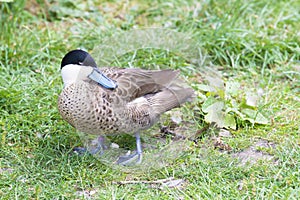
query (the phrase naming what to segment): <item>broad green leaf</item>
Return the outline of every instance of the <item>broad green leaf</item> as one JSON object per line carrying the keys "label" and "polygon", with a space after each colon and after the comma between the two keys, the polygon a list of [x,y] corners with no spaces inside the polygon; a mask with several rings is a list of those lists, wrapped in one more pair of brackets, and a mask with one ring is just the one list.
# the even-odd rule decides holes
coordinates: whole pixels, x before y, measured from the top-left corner
{"label": "broad green leaf", "polygon": [[203,84],[199,84],[198,86],[197,84],[198,89],[205,92],[214,92],[217,90],[211,86]]}
{"label": "broad green leaf", "polygon": [[246,95],[246,104],[249,106],[253,107],[257,107],[257,102],[259,98],[259,96],[253,93],[249,92],[247,92]]}
{"label": "broad green leaf", "polygon": [[227,108],[225,112],[227,113],[231,113],[232,112],[236,114],[238,116],[243,119],[244,117],[245,119],[245,114],[243,114],[243,113],[239,111],[238,107],[229,107],[231,108]]}
{"label": "broad green leaf", "polygon": [[216,123],[218,127],[224,127],[225,121],[225,116],[222,110],[224,107],[224,102],[220,101],[210,100],[212,101],[206,102],[207,104],[204,110],[202,107],[203,112],[207,112],[207,114],[205,116],[205,121],[209,123],[215,122]]}
{"label": "broad green leaf", "polygon": [[[223,109],[224,105],[224,102],[223,102],[219,100],[218,100],[212,96],[209,96],[206,100],[202,105],[202,111],[206,113],[207,113],[212,110],[214,109],[218,109],[219,110]],[[222,107],[217,107],[217,105],[220,106],[222,105]],[[218,104],[214,105],[216,104],[214,103],[220,103]]]}
{"label": "broad green leaf", "polygon": [[230,128],[235,130],[236,128],[236,122],[234,116],[230,114],[223,112],[221,108],[224,106],[223,102],[216,102],[216,103],[209,107],[208,113],[205,116],[205,121],[209,123],[215,122],[219,128]]}
{"label": "broad green leaf", "polygon": [[241,92],[240,88],[240,84],[238,82],[234,81],[229,81],[225,83],[227,84],[226,85],[225,92],[226,98],[230,98],[230,96],[237,97],[240,92]]}
{"label": "broad green leaf", "polygon": [[249,109],[245,108],[247,109],[243,109],[241,112],[245,114],[247,116],[243,118],[245,119],[243,120],[247,120],[251,122],[252,123],[265,124],[269,124],[269,120],[262,114],[258,111],[252,110],[253,109]]}
{"label": "broad green leaf", "polygon": [[214,111],[212,110],[208,112],[205,116],[205,121],[209,123],[215,122],[219,128],[223,127],[225,119],[223,112],[220,110],[216,110]]}
{"label": "broad green leaf", "polygon": [[234,116],[230,114],[226,113],[225,116],[224,123],[223,127],[226,128],[230,128],[236,130],[236,121]]}

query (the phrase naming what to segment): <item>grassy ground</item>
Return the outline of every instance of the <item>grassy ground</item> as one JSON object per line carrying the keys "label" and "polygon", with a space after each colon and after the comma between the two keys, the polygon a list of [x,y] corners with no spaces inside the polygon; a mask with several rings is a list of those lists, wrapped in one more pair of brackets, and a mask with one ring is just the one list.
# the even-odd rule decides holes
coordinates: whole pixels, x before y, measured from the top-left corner
{"label": "grassy ground", "polygon": [[[256,0],[252,1],[241,0],[189,1],[104,1],[90,0],[85,3],[78,1],[30,1],[25,2],[0,3],[1,20],[0,49],[0,133],[0,199],[82,199],[86,198],[105,199],[300,199],[300,193],[300,146],[299,130],[300,126],[300,43],[299,36],[300,24],[299,1]],[[172,164],[157,171],[139,174],[130,174],[109,168],[91,156],[78,156],[70,154],[72,147],[82,144],[74,129],[61,119],[56,106],[57,98],[62,88],[59,68],[61,59],[67,51],[80,47],[90,51],[106,37],[120,32],[142,27],[167,27],[173,30],[191,33],[197,40],[197,45],[207,51],[213,65],[222,68],[221,72],[225,81],[233,79],[241,84],[246,91],[260,88],[264,91],[262,105],[270,121],[269,125],[252,125],[243,121],[238,122],[238,130],[231,131],[231,136],[221,137],[207,130],[198,141],[198,145],[191,145],[186,153]],[[152,184],[144,183],[118,185],[114,181],[135,180],[145,180],[152,181],[168,178],[184,179],[184,183],[178,187],[156,187]],[[145,54],[137,64],[164,65],[175,69],[177,59],[170,60],[169,56],[150,56]],[[243,165],[242,152],[252,159],[261,158],[257,163]],[[184,68],[181,73],[195,83],[195,78]],[[199,130],[205,125],[196,117],[193,122]],[[129,67],[125,59],[118,64]],[[257,153],[264,155],[259,157]]]}

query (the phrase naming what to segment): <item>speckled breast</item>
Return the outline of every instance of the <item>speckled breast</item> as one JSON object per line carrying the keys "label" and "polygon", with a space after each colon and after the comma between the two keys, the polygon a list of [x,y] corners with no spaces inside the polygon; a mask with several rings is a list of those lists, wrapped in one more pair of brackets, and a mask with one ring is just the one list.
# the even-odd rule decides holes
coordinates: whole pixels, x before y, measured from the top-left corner
{"label": "speckled breast", "polygon": [[120,121],[120,117],[124,114],[121,112],[116,112],[117,107],[116,109],[113,105],[113,101],[106,92],[102,90],[102,88],[97,85],[93,84],[89,84],[85,82],[78,82],[80,83],[73,84],[64,89],[60,96],[58,100],[58,105],[60,113],[64,119],[77,129],[80,131],[91,134],[109,134],[118,132],[123,123]]}

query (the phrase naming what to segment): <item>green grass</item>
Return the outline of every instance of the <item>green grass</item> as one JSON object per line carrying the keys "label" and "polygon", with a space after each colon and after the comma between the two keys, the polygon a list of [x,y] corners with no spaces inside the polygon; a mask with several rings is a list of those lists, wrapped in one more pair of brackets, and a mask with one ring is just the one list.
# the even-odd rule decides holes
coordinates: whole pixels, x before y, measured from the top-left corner
{"label": "green grass", "polygon": [[[1,20],[0,49],[0,193],[0,199],[82,199],[90,197],[80,195],[80,192],[90,192],[91,198],[100,199],[299,199],[300,155],[300,70],[300,41],[299,36],[300,24],[299,1],[294,0],[278,1],[257,0],[251,1],[240,0],[190,1],[110,1],[90,0],[85,3],[78,1],[38,1],[31,0],[8,3],[0,3]],[[61,59],[67,51],[80,47],[91,51],[105,39],[113,34],[145,27],[166,27],[179,32],[191,34],[196,41],[198,46],[207,52],[212,66],[219,68],[225,82],[231,79],[239,82],[245,90],[262,88],[264,93],[261,105],[271,122],[269,125],[253,125],[241,120],[236,131],[231,130],[232,137],[221,138],[222,142],[230,146],[231,150],[221,150],[214,142],[215,132],[207,131],[198,140],[198,145],[191,144],[188,151],[181,157],[168,166],[155,171],[138,174],[129,174],[106,166],[91,156],[77,156],[71,153],[73,147],[81,145],[81,141],[75,130],[60,118],[56,104],[57,98],[63,87],[59,68]],[[114,63],[119,66],[129,67],[129,63],[137,67],[158,68],[179,68],[190,83],[197,84],[194,72],[199,69],[187,64],[183,58],[164,51],[140,51],[134,56],[130,53],[119,58]],[[260,161],[253,165],[241,166],[232,155],[248,148],[261,138],[276,144],[275,148],[270,147],[259,149],[272,154],[274,161]],[[135,184],[117,185],[113,181],[134,180],[147,180],[151,181],[172,177],[185,180],[185,184],[179,188],[156,188],[146,184]],[[182,110],[198,131],[204,126],[203,114],[194,111],[200,108],[199,102],[185,106]]]}

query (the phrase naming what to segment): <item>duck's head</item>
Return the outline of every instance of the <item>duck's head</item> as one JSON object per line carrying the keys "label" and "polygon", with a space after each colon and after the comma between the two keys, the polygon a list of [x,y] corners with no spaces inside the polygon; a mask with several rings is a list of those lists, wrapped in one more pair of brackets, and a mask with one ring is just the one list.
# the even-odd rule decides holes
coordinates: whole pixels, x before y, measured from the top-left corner
{"label": "duck's head", "polygon": [[77,49],[79,50],[73,50],[67,53],[64,57],[61,62],[61,73],[65,87],[69,86],[69,85],[77,82],[78,81],[90,80],[90,79],[96,82],[105,88],[110,89],[115,89],[117,86],[115,82],[103,74],[97,67],[97,65],[91,55],[85,51],[81,50]]}

